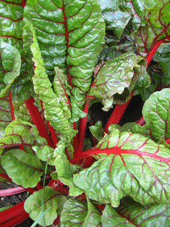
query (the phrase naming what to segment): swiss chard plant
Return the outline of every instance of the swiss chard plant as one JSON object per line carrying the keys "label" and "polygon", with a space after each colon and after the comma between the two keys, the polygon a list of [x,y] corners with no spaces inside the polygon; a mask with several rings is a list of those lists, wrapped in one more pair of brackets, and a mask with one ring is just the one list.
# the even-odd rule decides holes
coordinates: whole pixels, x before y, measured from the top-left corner
{"label": "swiss chard plant", "polygon": [[[108,0],[0,0],[0,155],[0,182],[15,182],[19,187],[12,190],[0,191],[0,197],[18,193],[24,190],[28,191],[28,199],[12,207],[3,208],[0,214],[0,226],[14,226],[21,222],[29,217],[40,225],[47,226],[104,226],[154,226],[169,226],[170,220],[170,83],[170,0],[164,0],[127,0],[121,1]],[[136,122],[129,122],[122,126],[118,125],[129,103],[132,96],[138,94],[145,100],[142,112],[143,117]],[[91,120],[92,116],[89,108],[97,102],[101,102],[104,111],[113,110],[108,122],[105,126],[99,121],[93,124]],[[87,125],[90,130],[91,136],[86,135]]]}

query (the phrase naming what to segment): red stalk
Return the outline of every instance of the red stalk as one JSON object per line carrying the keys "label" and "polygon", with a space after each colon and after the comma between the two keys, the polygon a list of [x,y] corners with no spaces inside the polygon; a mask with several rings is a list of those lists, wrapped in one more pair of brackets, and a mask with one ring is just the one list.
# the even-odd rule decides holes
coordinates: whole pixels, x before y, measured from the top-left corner
{"label": "red stalk", "polygon": [[165,142],[169,144],[170,143],[170,139],[167,139]]}
{"label": "red stalk", "polygon": [[13,108],[12,97],[10,88],[9,87],[9,92],[10,102],[11,110],[12,120],[15,120],[14,109]]}
{"label": "red stalk", "polygon": [[[84,143],[85,135],[86,128],[87,118],[87,114],[86,117],[81,119],[80,120],[79,130],[78,137],[78,144],[79,142],[77,150],[74,152],[74,157],[78,155],[82,152]],[[84,112],[87,113],[88,113],[89,102],[87,101],[84,106]]]}
{"label": "red stalk", "polygon": [[25,213],[24,207],[24,203],[25,201],[22,202],[8,209],[1,212],[0,213],[0,226],[3,227],[8,227],[15,226],[15,225],[20,223],[27,219],[28,217],[29,219],[29,215],[26,211]]}
{"label": "red stalk", "polygon": [[54,147],[54,146],[50,138],[46,129],[43,121],[37,107],[32,103],[34,103],[34,99],[31,97],[27,100],[25,100],[25,103],[30,114],[31,118],[33,122],[36,126],[39,132],[39,134],[40,136],[45,138],[47,141],[49,146]]}
{"label": "red stalk", "polygon": [[15,188],[8,189],[2,190],[0,190],[0,197],[14,195],[14,194],[18,194],[27,190],[21,187],[17,187]]}
{"label": "red stalk", "polygon": [[142,126],[146,123],[143,117],[140,117],[142,118],[138,120],[138,121],[136,122]]}
{"label": "red stalk", "polygon": [[[104,132],[108,133],[108,129],[111,124],[118,124],[122,117],[131,99],[129,100],[125,103],[120,105],[116,105],[106,125],[104,129]],[[133,90],[131,93],[131,97],[133,96],[134,92]]]}
{"label": "red stalk", "polygon": [[160,45],[160,44],[164,42],[165,44],[167,41],[166,42],[167,38],[170,42],[170,37],[166,37],[166,38],[159,40],[155,43],[153,47],[148,54],[146,58],[147,63],[147,67],[148,66],[154,55]]}

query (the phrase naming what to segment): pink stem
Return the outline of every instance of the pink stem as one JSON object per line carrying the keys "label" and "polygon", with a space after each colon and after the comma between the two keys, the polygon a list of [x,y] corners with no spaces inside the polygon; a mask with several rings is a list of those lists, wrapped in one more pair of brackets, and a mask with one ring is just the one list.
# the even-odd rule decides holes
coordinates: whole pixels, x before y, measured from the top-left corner
{"label": "pink stem", "polygon": [[170,139],[167,139],[165,142],[169,144],[170,143]]}
{"label": "pink stem", "polygon": [[8,189],[2,190],[0,190],[0,197],[14,195],[14,194],[18,194],[27,190],[21,187],[17,187],[15,188]]}
{"label": "pink stem", "polygon": [[[131,99],[129,100],[125,103],[120,105],[116,105],[106,125],[104,129],[104,132],[108,133],[108,129],[111,124],[118,124],[122,117]],[[131,93],[131,97],[133,96],[134,92],[133,90]]]}

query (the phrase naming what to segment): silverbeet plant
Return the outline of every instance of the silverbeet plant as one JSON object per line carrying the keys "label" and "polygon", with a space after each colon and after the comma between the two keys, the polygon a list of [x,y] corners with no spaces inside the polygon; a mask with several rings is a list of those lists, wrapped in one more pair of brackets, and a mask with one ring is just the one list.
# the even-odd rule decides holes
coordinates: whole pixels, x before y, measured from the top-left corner
{"label": "silverbeet plant", "polygon": [[[29,191],[27,200],[12,207],[3,208],[0,214],[0,226],[14,226],[21,222],[29,217],[43,226],[57,225],[62,226],[154,226],[169,226],[170,220],[170,90],[170,53],[169,49],[170,35],[170,0],[131,0],[122,1],[110,0],[0,0],[0,135],[0,182],[15,182],[19,187],[10,191],[1,191],[1,195],[15,194],[25,190]],[[143,117],[137,122],[129,122],[122,126],[118,125],[132,96],[139,93],[145,102],[142,111]],[[110,110],[115,105],[111,116],[103,129],[100,121],[93,124],[88,110],[96,102],[101,102],[105,111]],[[91,123],[90,129],[92,137],[85,138],[87,122]]]}

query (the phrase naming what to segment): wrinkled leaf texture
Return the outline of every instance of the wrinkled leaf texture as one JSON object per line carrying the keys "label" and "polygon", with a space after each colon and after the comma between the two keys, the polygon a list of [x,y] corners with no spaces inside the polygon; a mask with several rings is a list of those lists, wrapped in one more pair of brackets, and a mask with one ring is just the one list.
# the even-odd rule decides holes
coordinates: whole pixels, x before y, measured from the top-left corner
{"label": "wrinkled leaf texture", "polygon": [[169,156],[170,150],[162,145],[157,144],[151,140],[139,134],[135,134],[127,132],[120,133],[118,129],[113,129],[111,133],[102,139],[97,146],[82,154],[82,158],[86,155],[93,154],[98,160],[92,164],[92,166],[79,172],[73,176],[74,183],[86,193],[89,198],[106,204],[110,202],[113,207],[119,207],[120,199],[127,195],[134,199],[136,201],[144,205],[164,203],[168,203],[170,200],[170,193],[169,195],[170,187],[169,181],[170,173],[170,160]]}
{"label": "wrinkled leaf texture", "polygon": [[100,6],[96,4],[94,0],[72,1],[65,0],[45,1],[40,0],[34,1],[28,0],[24,12],[25,18],[32,23],[35,29],[37,38],[47,73],[50,77],[54,75],[54,66],[57,66],[64,69],[64,70],[68,75],[70,83],[74,86],[71,91],[73,95],[71,96],[72,114],[72,121],[77,121],[81,117],[85,116],[84,112],[81,110],[85,100],[85,92],[87,92],[90,87],[94,65],[98,55],[102,48],[101,44],[104,44],[104,38],[105,26],[101,14]]}
{"label": "wrinkled leaf texture", "polygon": [[[29,72],[31,72],[31,69],[27,61],[25,61],[26,57],[24,52],[23,49],[22,29],[24,24],[23,21],[23,13],[22,0],[14,0],[12,1],[0,1],[0,15],[1,13],[0,22],[1,26],[0,33],[0,41],[2,41],[11,45],[19,51],[21,56],[21,66],[20,75],[11,87],[11,91],[12,93],[13,99],[22,101],[20,100],[28,99],[32,93],[32,89],[31,76]],[[2,70],[1,73],[0,77],[4,76]],[[12,81],[12,77],[10,77],[9,81]],[[2,68],[2,65],[0,65],[0,68]]]}
{"label": "wrinkled leaf texture", "polygon": [[164,40],[165,42],[170,40],[170,16],[169,12],[170,4],[169,0],[149,1],[139,1],[133,0],[133,5],[135,9],[136,9],[138,14],[142,19],[142,24],[137,31],[135,31],[133,35],[132,33],[132,38],[134,39],[137,51],[138,54],[144,57],[146,57],[151,50],[154,46],[157,41]]}

